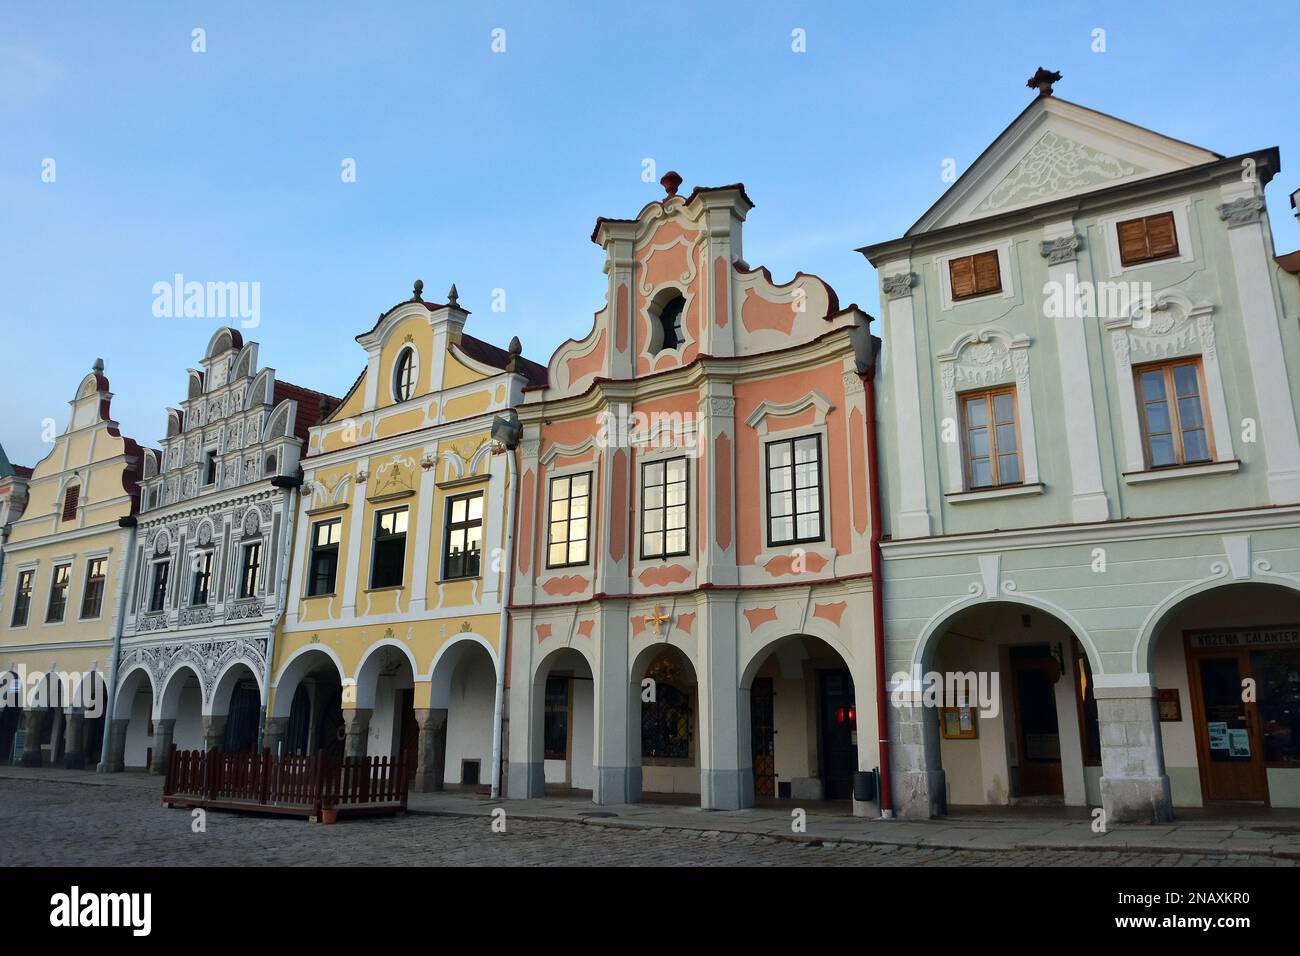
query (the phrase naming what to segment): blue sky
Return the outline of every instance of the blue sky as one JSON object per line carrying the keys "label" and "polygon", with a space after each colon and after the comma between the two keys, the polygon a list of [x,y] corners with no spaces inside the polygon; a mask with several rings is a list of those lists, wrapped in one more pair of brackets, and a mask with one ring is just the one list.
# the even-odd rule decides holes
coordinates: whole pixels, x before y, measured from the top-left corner
{"label": "blue sky", "polygon": [[[260,357],[286,380],[341,396],[360,370],[364,353],[352,339],[423,278],[430,299],[457,282],[471,333],[503,346],[516,333],[529,356],[543,362],[563,339],[584,335],[603,300],[602,252],[587,239],[596,216],[630,217],[663,190],[641,180],[644,159],[680,172],[690,187],[743,181],[756,204],[746,226],[745,255],[784,282],[797,270],[819,273],[848,301],[878,312],[875,275],[853,248],[899,235],[940,195],[945,157],[964,170],[1031,98],[1023,83],[1039,64],[1064,72],[1058,95],[1225,154],[1278,145],[1285,169],[1267,193],[1279,252],[1300,248],[1300,231],[1285,198],[1300,185],[1300,143],[1295,70],[1296,8],[1284,3],[1234,24],[1221,3],[1050,5],[1016,3],[528,3],[16,4],[0,7],[0,440],[13,461],[30,465],[44,455],[42,420],[65,424],[70,393],[96,356],[104,357],[116,396],[112,410],[128,435],[155,445],[217,321],[153,317],[153,285],[181,272],[189,280],[261,283]],[[806,53],[790,50],[794,29],[806,30]],[[342,162],[356,160],[356,183],[341,182]],[[195,27],[206,31],[206,53],[191,52]],[[505,289],[505,312],[490,311],[493,289]],[[505,53],[491,51],[493,29],[505,29]],[[1106,52],[1091,51],[1096,28],[1106,30]],[[41,182],[46,158],[55,159],[55,182]]]}

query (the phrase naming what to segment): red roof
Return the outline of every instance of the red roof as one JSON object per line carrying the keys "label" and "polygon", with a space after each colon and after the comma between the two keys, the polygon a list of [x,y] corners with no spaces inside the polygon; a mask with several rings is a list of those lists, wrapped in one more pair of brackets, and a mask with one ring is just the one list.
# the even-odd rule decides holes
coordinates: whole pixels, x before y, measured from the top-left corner
{"label": "red roof", "polygon": [[294,434],[305,443],[307,442],[309,429],[323,420],[342,402],[339,398],[276,379],[274,394],[274,406],[285,400],[294,400],[298,403],[295,417]]}
{"label": "red roof", "polygon": [[[471,359],[493,367],[505,370],[513,357],[509,352],[462,332],[459,344],[460,349]],[[547,368],[520,355],[516,364],[515,371],[526,376],[529,386],[544,385],[547,381]]]}

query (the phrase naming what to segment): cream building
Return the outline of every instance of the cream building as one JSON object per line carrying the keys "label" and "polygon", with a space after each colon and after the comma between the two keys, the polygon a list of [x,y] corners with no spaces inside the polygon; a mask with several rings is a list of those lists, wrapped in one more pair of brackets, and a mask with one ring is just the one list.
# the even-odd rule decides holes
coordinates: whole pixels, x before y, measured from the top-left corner
{"label": "cream building", "polygon": [[[1,724],[0,752],[27,766],[59,763],[75,769],[98,761],[102,749],[107,682],[124,606],[127,562],[134,538],[137,482],[147,451],[121,433],[110,415],[111,393],[102,360],[97,360],[72,395],[68,427],[55,439],[50,453],[35,466],[27,483],[25,508],[9,521],[0,594],[0,664],[8,680],[4,709],[21,704],[21,721],[6,717]],[[20,496],[10,480],[8,505],[15,513]]]}
{"label": "cream building", "polygon": [[524,387],[543,380],[545,370],[522,357],[517,339],[506,352],[464,332],[468,312],[459,306],[454,285],[445,304],[425,302],[418,281],[411,298],[383,312],[372,329],[356,337],[366,354],[366,366],[340,406],[309,435],[284,626],[275,646],[266,744],[273,753],[333,753],[351,756],[407,756],[415,789],[439,789],[445,784],[496,785],[503,699],[505,620],[512,518],[516,493],[515,454],[492,439],[497,415],[521,402]]}

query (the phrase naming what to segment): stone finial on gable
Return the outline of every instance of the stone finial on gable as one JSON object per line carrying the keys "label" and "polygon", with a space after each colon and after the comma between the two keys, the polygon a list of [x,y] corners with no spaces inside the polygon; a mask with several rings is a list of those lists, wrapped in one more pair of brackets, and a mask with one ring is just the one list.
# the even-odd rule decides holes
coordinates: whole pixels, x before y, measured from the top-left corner
{"label": "stone finial on gable", "polygon": [[668,197],[676,196],[684,179],[675,171],[669,170],[660,180],[660,184],[663,186]]}
{"label": "stone finial on gable", "polygon": [[1061,72],[1048,71],[1040,66],[1032,77],[1027,81],[1026,86],[1032,89],[1038,89],[1038,96],[1051,96],[1053,92],[1053,84],[1063,79]]}
{"label": "stone finial on gable", "polygon": [[453,283],[447,295],[447,305],[452,308],[459,308],[458,297],[458,292],[455,284]]}
{"label": "stone finial on gable", "polygon": [[505,368],[506,372],[513,372],[517,370],[518,365],[522,352],[522,346],[518,336],[513,336],[509,344],[508,349],[510,358]]}
{"label": "stone finial on gable", "polygon": [[92,371],[98,374],[103,374],[105,366],[102,358],[97,358],[92,365]]}
{"label": "stone finial on gable", "polygon": [[416,279],[414,283],[412,297],[413,301],[422,301],[423,281],[420,279]]}

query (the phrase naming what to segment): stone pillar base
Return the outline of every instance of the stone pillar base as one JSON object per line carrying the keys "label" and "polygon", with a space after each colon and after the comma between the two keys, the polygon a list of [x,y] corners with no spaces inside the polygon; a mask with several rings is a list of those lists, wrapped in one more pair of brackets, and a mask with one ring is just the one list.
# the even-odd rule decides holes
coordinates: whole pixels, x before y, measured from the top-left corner
{"label": "stone pillar base", "polygon": [[227,721],[227,717],[214,715],[202,717],[204,735],[203,750],[222,749],[224,741],[224,734]]}
{"label": "stone pillar base", "polygon": [[525,762],[508,764],[506,796],[510,799],[534,799],[543,797],[545,793],[544,762]]}
{"label": "stone pillar base", "polygon": [[262,738],[262,749],[268,751],[274,756],[280,756],[282,750],[285,745],[289,720],[285,718],[276,718],[268,717],[265,721]]}
{"label": "stone pillar base", "polygon": [[154,721],[153,745],[152,756],[149,771],[154,774],[165,774],[173,738],[175,719],[162,719]]}
{"label": "stone pillar base", "polygon": [[24,714],[24,728],[26,732],[24,753],[21,759],[21,765],[25,767],[41,767],[43,763],[43,752],[41,744],[41,726],[43,711],[39,709],[28,709]]}
{"label": "stone pillar base", "polygon": [[941,770],[894,772],[893,781],[894,813],[896,817],[911,819],[926,819],[947,815],[946,786],[945,771]]}
{"label": "stone pillar base", "polygon": [[754,779],[751,767],[734,770],[701,770],[701,809],[727,810],[745,809],[754,806]]}
{"label": "stone pillar base", "polygon": [[1109,778],[1103,775],[1100,779],[1101,796],[1107,824],[1118,823],[1163,823],[1173,820],[1171,789],[1168,776],[1141,778]]}
{"label": "stone pillar base", "polygon": [[345,752],[345,757],[366,757],[368,752],[368,737],[369,723],[372,713],[371,709],[360,708],[352,710],[344,710],[343,715],[346,729]]}
{"label": "stone pillar base", "polygon": [[127,734],[130,723],[129,719],[115,719],[110,722],[108,730],[107,751],[104,764],[105,772],[115,773],[124,771],[124,754]]}
{"label": "stone pillar base", "polygon": [[595,767],[595,784],[593,790],[593,802],[599,805],[613,805],[640,802],[642,790],[642,774],[641,767]]}
{"label": "stone pillar base", "polygon": [[411,789],[420,792],[443,791],[445,784],[446,737],[447,713],[446,708],[416,708],[414,713],[419,729],[417,748],[417,765],[411,783]]}

